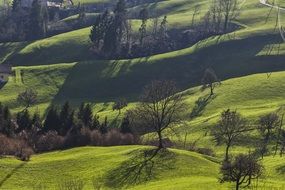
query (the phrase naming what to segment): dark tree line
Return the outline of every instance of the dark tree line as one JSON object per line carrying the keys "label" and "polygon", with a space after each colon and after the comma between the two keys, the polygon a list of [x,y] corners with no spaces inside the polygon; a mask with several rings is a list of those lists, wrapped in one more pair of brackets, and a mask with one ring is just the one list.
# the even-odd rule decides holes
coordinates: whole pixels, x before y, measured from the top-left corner
{"label": "dark tree line", "polygon": [[0,22],[0,41],[14,41],[33,40],[45,37],[47,33],[47,26],[49,21],[49,17],[48,10],[47,6],[38,0],[34,0],[30,8],[22,6],[22,0],[13,0],[11,8],[10,6],[5,7],[6,11],[2,16],[3,16]]}
{"label": "dark tree line", "polygon": [[[100,57],[107,58],[125,58],[138,57],[158,53],[169,50],[171,45],[171,41],[168,36],[167,31],[167,17],[165,16],[161,21],[160,25],[157,24],[153,26],[153,32],[149,33],[147,27],[147,23],[149,19],[149,14],[147,9],[142,9],[138,16],[141,21],[141,25],[138,31],[138,41],[135,37],[135,34],[132,29],[130,21],[128,19],[128,14],[126,4],[124,0],[119,0],[112,13],[108,9],[96,19],[95,23],[92,27],[89,37],[93,44],[92,50],[95,55]],[[158,22],[157,18],[154,19]]]}

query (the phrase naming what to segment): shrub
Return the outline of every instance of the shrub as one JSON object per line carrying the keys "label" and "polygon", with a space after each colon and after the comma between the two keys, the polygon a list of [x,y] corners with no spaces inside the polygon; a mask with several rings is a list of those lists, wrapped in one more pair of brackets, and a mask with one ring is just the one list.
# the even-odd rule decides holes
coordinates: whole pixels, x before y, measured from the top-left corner
{"label": "shrub", "polygon": [[83,127],[79,132],[77,131],[73,133],[70,133],[65,136],[64,144],[64,148],[70,148],[80,146],[85,146],[90,144],[91,140],[91,130],[85,127]]}
{"label": "shrub", "polygon": [[212,149],[208,148],[199,148],[195,151],[201,154],[210,156],[214,157],[215,155],[214,151]]}
{"label": "shrub", "polygon": [[95,146],[99,146],[103,144],[103,138],[101,133],[97,130],[93,130],[90,135],[91,145]]}
{"label": "shrub", "polygon": [[4,135],[1,135],[0,133],[0,155],[2,156],[6,155],[10,155],[14,154],[15,147],[15,143],[12,141],[13,140],[9,138]]}
{"label": "shrub", "polygon": [[50,131],[45,134],[39,137],[35,145],[38,152],[49,151],[53,150],[62,149],[63,147],[64,141],[64,137],[58,135],[57,132],[53,131]]}
{"label": "shrub", "polygon": [[104,145],[107,146],[121,145],[122,136],[120,132],[118,130],[114,129],[110,130],[104,137]]}
{"label": "shrub", "polygon": [[29,160],[31,155],[34,153],[32,149],[28,146],[27,142],[22,139],[15,138],[13,139],[1,134],[0,135],[0,156],[8,155],[12,155],[17,157],[21,160],[23,161],[27,161]]}
{"label": "shrub", "polygon": [[30,147],[24,147],[20,150],[19,155],[16,156],[22,161],[29,161],[31,156],[34,152]]}
{"label": "shrub", "polygon": [[135,138],[135,136],[129,133],[125,134],[119,133],[121,132],[117,129],[111,129],[104,137],[104,145],[106,146],[123,145],[129,145],[134,144],[139,141]]}

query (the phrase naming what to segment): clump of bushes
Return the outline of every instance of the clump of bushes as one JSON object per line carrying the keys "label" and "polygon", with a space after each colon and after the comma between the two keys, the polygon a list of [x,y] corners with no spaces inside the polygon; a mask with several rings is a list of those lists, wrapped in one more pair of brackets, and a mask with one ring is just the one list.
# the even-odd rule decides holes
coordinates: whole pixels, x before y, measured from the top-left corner
{"label": "clump of bushes", "polygon": [[2,134],[0,134],[0,155],[4,156],[7,155],[11,155],[15,156],[21,160],[23,161],[27,161],[31,158],[30,157],[34,152],[32,148],[23,140],[18,138],[10,138]]}
{"label": "clump of bushes", "polygon": [[53,106],[49,109],[43,123],[39,114],[35,113],[32,117],[27,109],[18,113],[16,118],[13,118],[8,108],[0,105],[0,123],[4,125],[0,125],[0,156],[9,155],[13,155],[24,161],[28,161],[31,155],[35,152],[40,153],[50,151],[90,145],[93,146],[103,146],[126,145],[135,144],[139,142],[137,136],[133,134],[130,128],[128,118],[124,118],[120,128],[117,129],[109,127],[107,117],[101,124],[98,116],[94,115],[90,104],[82,104],[78,110],[73,110],[70,106],[67,101],[59,110]]}

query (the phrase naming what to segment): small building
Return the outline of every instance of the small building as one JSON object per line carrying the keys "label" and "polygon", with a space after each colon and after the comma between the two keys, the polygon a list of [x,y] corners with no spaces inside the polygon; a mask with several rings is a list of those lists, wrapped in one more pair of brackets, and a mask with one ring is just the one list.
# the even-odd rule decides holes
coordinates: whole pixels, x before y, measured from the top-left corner
{"label": "small building", "polygon": [[0,64],[0,83],[4,83],[8,82],[8,79],[9,77],[12,73],[12,66],[8,64]]}

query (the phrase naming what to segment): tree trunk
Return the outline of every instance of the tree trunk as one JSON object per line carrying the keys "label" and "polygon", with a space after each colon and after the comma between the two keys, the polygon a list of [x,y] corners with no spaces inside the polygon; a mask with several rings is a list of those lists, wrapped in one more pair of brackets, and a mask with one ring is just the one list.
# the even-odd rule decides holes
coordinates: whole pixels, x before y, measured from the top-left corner
{"label": "tree trunk", "polygon": [[224,33],[228,32],[227,31],[228,23],[228,19],[229,21],[228,15],[225,16],[224,27]]}
{"label": "tree trunk", "polygon": [[239,190],[239,182],[240,181],[236,180],[236,190]]}
{"label": "tree trunk", "polygon": [[161,131],[156,132],[158,133],[159,143],[158,149],[159,148],[160,149],[164,148],[163,145],[162,136]]}
{"label": "tree trunk", "polygon": [[229,154],[228,156],[229,152],[230,145],[226,145],[225,159],[225,161],[229,161]]}
{"label": "tree trunk", "polygon": [[214,92],[213,85],[213,84],[210,84],[211,93],[211,97],[214,93],[213,90]]}

